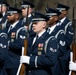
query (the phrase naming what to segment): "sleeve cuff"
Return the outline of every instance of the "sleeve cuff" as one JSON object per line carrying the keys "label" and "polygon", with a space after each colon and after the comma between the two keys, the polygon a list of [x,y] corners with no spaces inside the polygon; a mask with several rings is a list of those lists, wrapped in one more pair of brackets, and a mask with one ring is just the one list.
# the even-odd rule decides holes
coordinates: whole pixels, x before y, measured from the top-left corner
{"label": "sleeve cuff", "polygon": [[37,60],[38,56],[36,56],[35,59],[35,67],[37,67]]}

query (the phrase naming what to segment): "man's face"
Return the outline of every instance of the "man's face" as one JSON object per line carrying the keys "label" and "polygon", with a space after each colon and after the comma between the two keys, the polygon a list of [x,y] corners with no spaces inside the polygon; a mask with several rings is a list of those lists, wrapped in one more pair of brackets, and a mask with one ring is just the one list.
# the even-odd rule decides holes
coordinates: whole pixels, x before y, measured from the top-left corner
{"label": "man's face", "polygon": [[55,17],[53,16],[51,17],[50,17],[49,21],[47,23],[48,25],[52,25],[55,21]]}
{"label": "man's face", "polygon": [[42,30],[43,32],[43,30],[46,26],[46,22],[42,21],[37,21],[39,22],[33,22],[33,31],[36,33],[40,33]]}
{"label": "man's face", "polygon": [[62,12],[61,10],[61,15],[59,16],[59,20],[60,19],[64,18],[67,14],[68,11],[64,10]]}
{"label": "man's face", "polygon": [[27,15],[27,9],[29,8],[22,8],[22,16],[26,17]]}
{"label": "man's face", "polygon": [[56,22],[58,19],[58,17],[56,16],[52,16],[47,23],[48,25],[52,25],[56,24]]}
{"label": "man's face", "polygon": [[11,14],[13,15],[8,15],[7,18],[9,22],[14,23],[16,19],[16,14]]}
{"label": "man's face", "polygon": [[30,7],[28,8],[22,8],[22,16],[25,17],[27,16],[27,11],[28,13],[28,15],[32,13],[33,9]]}
{"label": "man's face", "polygon": [[4,13],[5,12],[7,11],[7,7],[6,6],[2,6],[1,8],[0,6],[0,12]]}

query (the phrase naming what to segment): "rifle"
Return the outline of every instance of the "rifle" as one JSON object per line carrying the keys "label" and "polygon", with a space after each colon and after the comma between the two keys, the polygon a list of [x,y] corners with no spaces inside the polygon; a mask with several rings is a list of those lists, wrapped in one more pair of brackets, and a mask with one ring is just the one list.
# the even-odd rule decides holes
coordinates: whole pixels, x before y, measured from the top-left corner
{"label": "rifle", "polygon": [[[76,35],[76,31],[75,33],[76,29],[76,19],[74,19],[74,5],[73,8],[73,17],[72,21],[74,32],[73,41],[72,46],[73,56],[73,60],[75,63],[76,59],[76,37],[75,39]],[[74,71],[72,71],[71,75],[76,75]]]}
{"label": "rifle", "polygon": [[15,0],[14,2],[14,6],[17,7],[17,1]]}
{"label": "rifle", "polygon": [[[28,42],[28,30],[27,28],[26,37],[24,41],[24,48],[22,48],[22,55],[27,55]],[[16,75],[25,75],[26,73],[25,74],[26,67],[24,63],[22,64],[21,65],[20,63],[19,68]],[[28,26],[28,18],[29,6],[28,6],[27,10],[26,23]]]}

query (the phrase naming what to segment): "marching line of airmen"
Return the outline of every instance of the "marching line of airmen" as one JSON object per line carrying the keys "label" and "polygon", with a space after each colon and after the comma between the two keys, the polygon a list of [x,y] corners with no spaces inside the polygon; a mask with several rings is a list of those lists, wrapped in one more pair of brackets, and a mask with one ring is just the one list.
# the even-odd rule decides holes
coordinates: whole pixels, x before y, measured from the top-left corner
{"label": "marching line of airmen", "polygon": [[[69,67],[71,71],[72,70],[76,70],[76,68],[73,66],[76,65],[74,62],[70,62],[70,64],[69,66],[71,48],[70,47],[71,44],[73,39],[74,32],[72,26],[72,22],[67,18],[68,10],[71,8],[65,5],[61,4],[58,3],[56,9],[50,8],[45,8],[46,14],[40,13],[42,12],[36,11],[34,12],[33,8],[36,7],[31,3],[26,1],[22,1],[21,4],[21,9],[19,9],[15,7],[10,7],[8,3],[4,2],[1,1],[0,4],[0,40],[0,75],[16,75],[18,68],[19,64],[21,63],[25,63],[27,67],[26,68],[26,75],[68,75],[69,71]],[[28,32],[28,45],[27,56],[21,56],[22,48],[24,45],[24,41],[27,35],[27,30]]]}

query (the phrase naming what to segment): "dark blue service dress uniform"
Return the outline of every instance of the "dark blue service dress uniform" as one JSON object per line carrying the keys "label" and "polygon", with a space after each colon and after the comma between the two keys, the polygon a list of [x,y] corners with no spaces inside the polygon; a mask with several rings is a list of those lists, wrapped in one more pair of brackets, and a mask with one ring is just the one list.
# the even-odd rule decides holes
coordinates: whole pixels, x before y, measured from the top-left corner
{"label": "dark blue service dress uniform", "polygon": [[58,50],[58,60],[55,65],[55,66],[52,67],[52,71],[53,73],[51,74],[56,75],[60,75],[62,71],[62,68],[60,64],[61,64],[60,59],[66,52],[66,49],[65,44],[66,46],[65,41],[65,37],[64,30],[60,29],[60,28],[57,23],[56,26],[52,32],[50,34],[50,31],[48,32],[49,28],[48,27],[47,31],[51,37],[52,36],[56,36],[55,37],[57,40],[59,49]]}
{"label": "dark blue service dress uniform", "polygon": [[7,75],[6,70],[5,72],[4,66],[7,55],[8,43],[7,37],[8,37],[6,33],[5,34],[4,30],[0,29],[0,75]]}
{"label": "dark blue service dress uniform", "polygon": [[28,56],[30,56],[30,64],[28,65],[26,71],[27,69],[27,75],[52,75],[52,72],[51,67],[55,65],[57,61],[58,57],[57,42],[57,41],[54,36],[52,38],[52,35],[50,39],[48,39],[49,37],[49,33],[48,35],[47,31],[43,33],[41,37],[38,38],[34,44],[32,44],[33,42],[33,40],[36,35],[35,35],[30,38],[29,36],[28,45]]}
{"label": "dark blue service dress uniform", "polygon": [[65,36],[66,48],[66,52],[64,56],[62,57],[61,58],[61,64],[64,74],[66,70],[67,74],[65,75],[67,75],[69,70],[68,71],[69,67],[68,68],[69,63],[70,51],[71,51],[70,46],[72,42],[74,33],[74,31],[72,27],[72,22],[69,21],[67,17],[60,26],[62,30],[63,29],[65,32]]}
{"label": "dark blue service dress uniform", "polygon": [[[56,37],[58,44],[59,42],[59,57],[64,55],[65,51],[66,53],[65,42],[65,37],[64,30],[60,29],[59,25],[58,27],[56,23],[56,26],[52,32],[50,34],[50,30],[48,33],[49,33],[50,36],[55,36],[55,39]],[[47,30],[48,31],[49,27]]]}
{"label": "dark blue service dress uniform", "polygon": [[[19,66],[19,62],[22,50],[22,48],[24,45],[24,40],[26,37],[26,31],[24,27],[23,28],[22,23],[20,20],[13,29],[11,29],[8,33],[7,31],[8,37],[8,44],[9,48],[8,51],[8,55],[5,66],[6,69],[9,69],[8,72],[10,72],[12,73],[10,73],[8,74],[12,75],[16,75],[17,70],[18,66]],[[15,71],[13,71],[11,72],[12,71],[10,69],[13,69]],[[7,30],[8,30],[8,29],[7,28]],[[7,65],[7,63],[8,63],[8,64]],[[16,70],[15,70],[15,69],[16,69]]]}
{"label": "dark blue service dress uniform", "polygon": [[62,28],[65,32],[66,39],[66,43],[69,47],[71,44],[73,39],[74,31],[72,26],[72,22],[69,21],[67,17],[60,26],[61,26],[61,30]]}

